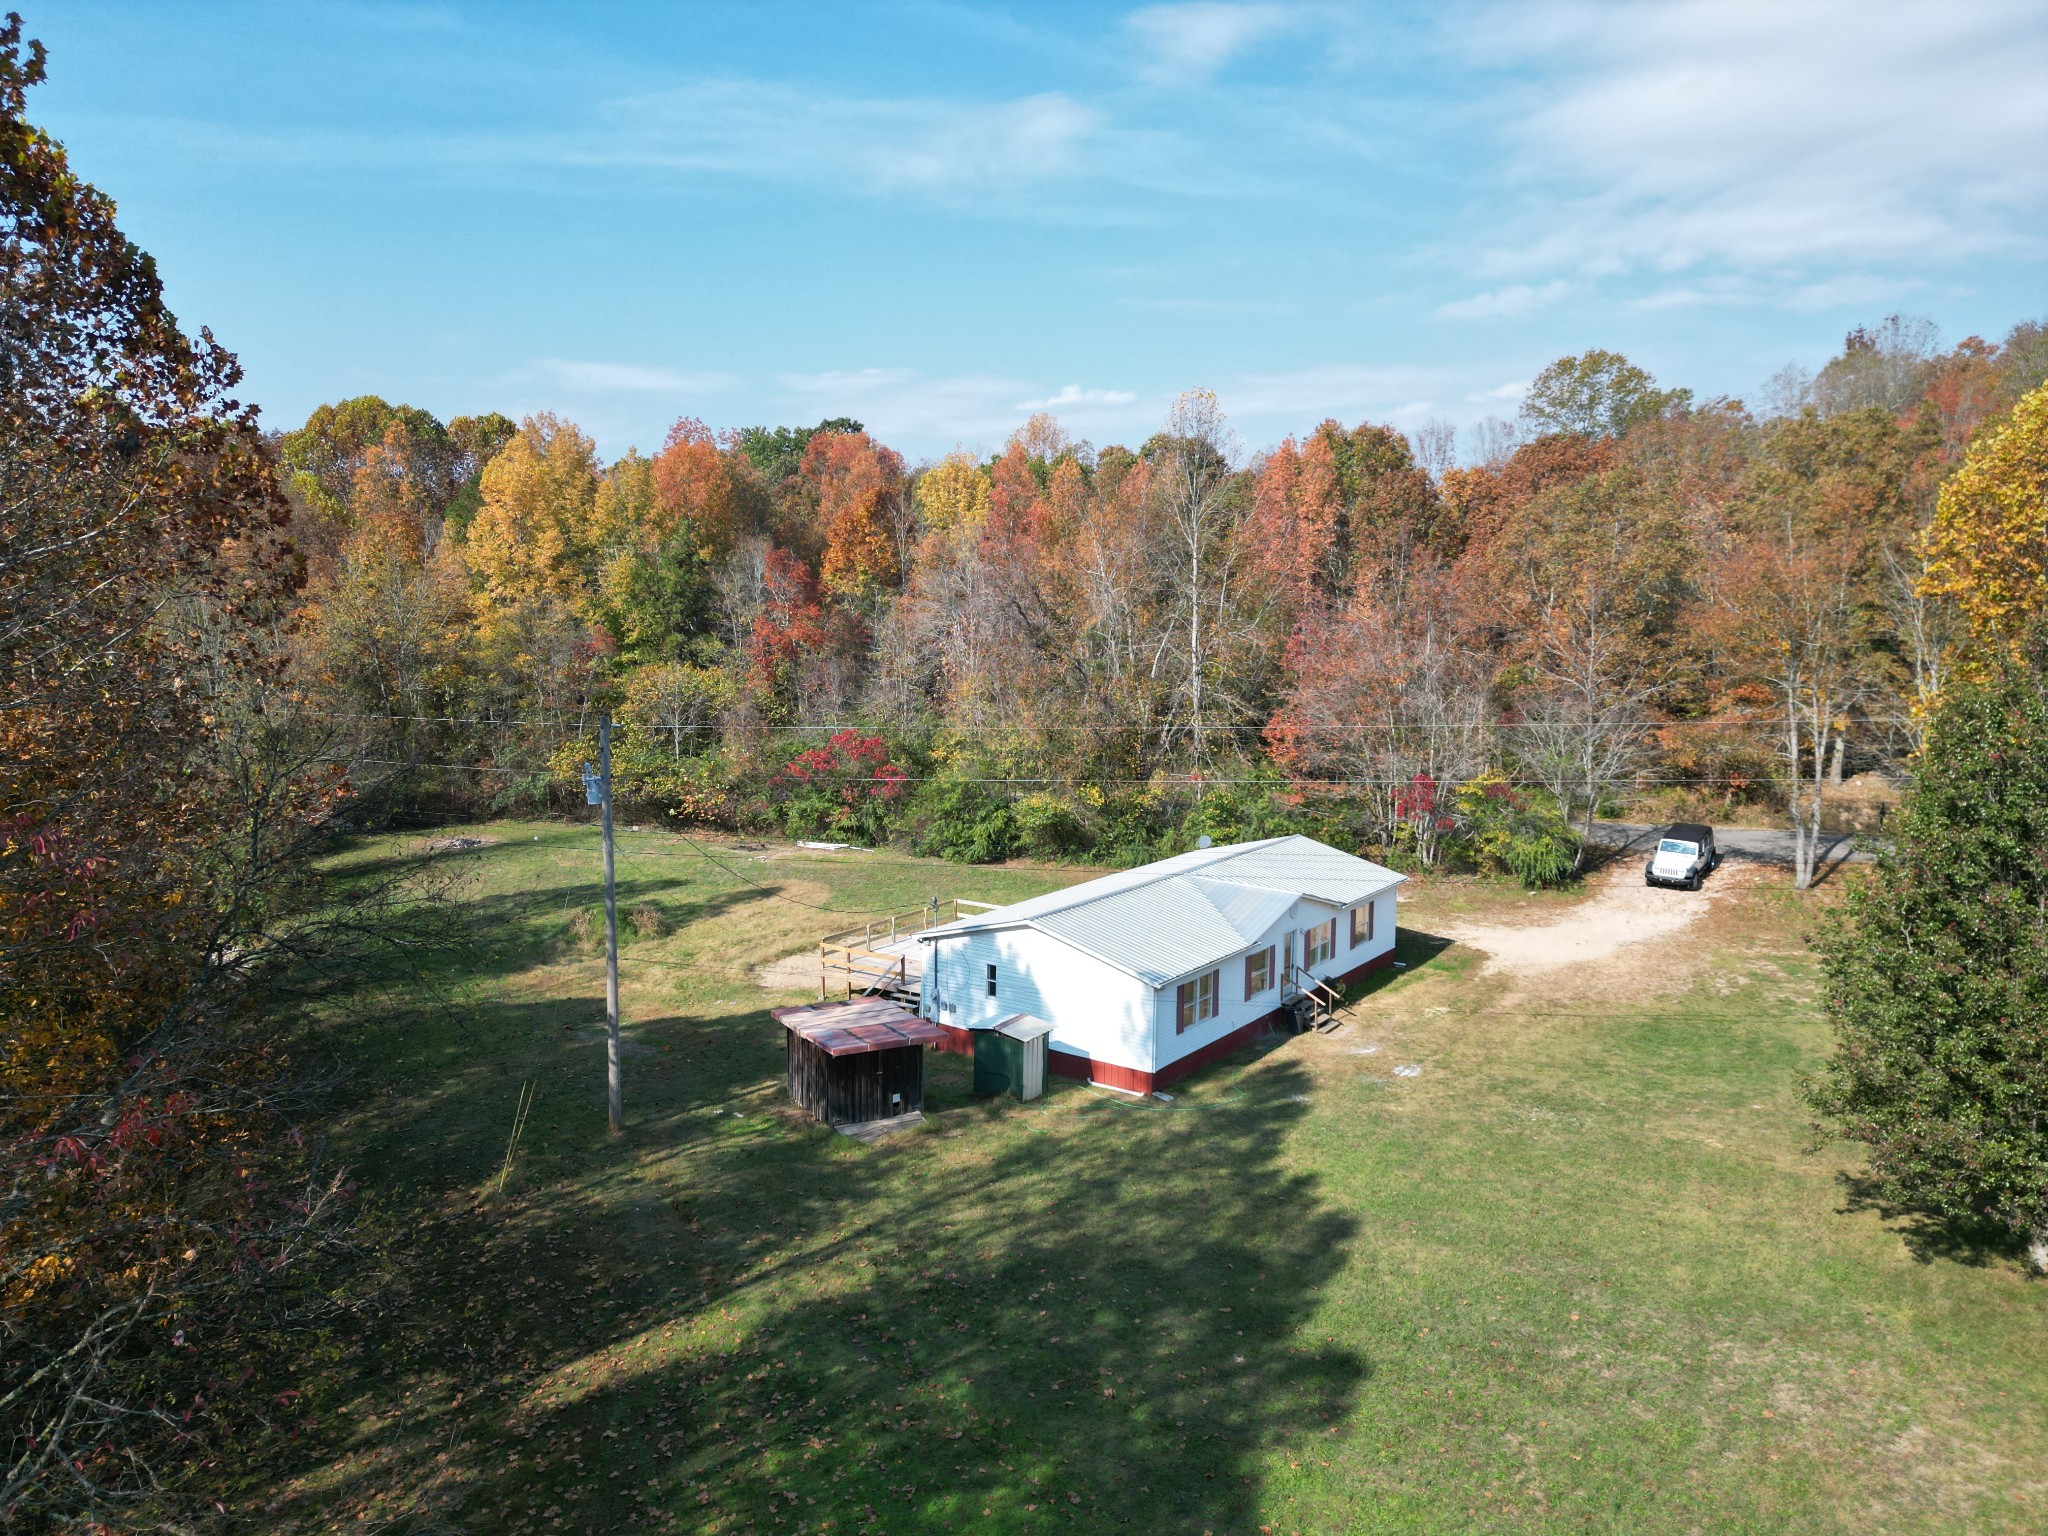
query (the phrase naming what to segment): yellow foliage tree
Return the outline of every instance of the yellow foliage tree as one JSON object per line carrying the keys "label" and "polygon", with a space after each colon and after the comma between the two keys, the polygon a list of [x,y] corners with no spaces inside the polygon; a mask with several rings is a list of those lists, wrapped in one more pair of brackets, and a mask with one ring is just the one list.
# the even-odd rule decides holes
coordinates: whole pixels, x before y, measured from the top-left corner
{"label": "yellow foliage tree", "polygon": [[2008,647],[2048,614],[2048,384],[2021,398],[2005,425],[1980,437],[1955,475],[1943,486],[1928,537],[1927,590],[1954,600],[1978,645]]}
{"label": "yellow foliage tree", "polygon": [[594,443],[575,426],[546,412],[530,417],[484,470],[480,487],[482,504],[468,530],[465,548],[467,562],[494,606],[549,596],[574,603],[586,593],[597,557],[600,534],[596,516],[599,481]]}
{"label": "yellow foliage tree", "polygon": [[990,506],[990,483],[987,476],[966,453],[955,451],[924,472],[917,481],[916,499],[925,524],[930,531],[973,533],[986,516]]}

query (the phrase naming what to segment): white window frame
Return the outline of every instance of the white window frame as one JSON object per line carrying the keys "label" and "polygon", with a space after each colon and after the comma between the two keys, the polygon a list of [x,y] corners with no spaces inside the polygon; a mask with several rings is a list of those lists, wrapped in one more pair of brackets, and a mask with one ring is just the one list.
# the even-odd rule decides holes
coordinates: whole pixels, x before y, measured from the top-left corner
{"label": "white window frame", "polygon": [[[1363,944],[1372,942],[1375,936],[1376,902],[1368,901],[1352,909],[1350,919],[1350,945],[1355,949]],[[1361,914],[1364,920],[1362,932],[1360,924]]]}
{"label": "white window frame", "polygon": [[[1270,945],[1246,955],[1244,977],[1244,1000],[1248,1001],[1274,988],[1276,982],[1275,966],[1276,962],[1275,946]],[[1253,983],[1253,966],[1255,962],[1263,962],[1260,983],[1255,987]]]}

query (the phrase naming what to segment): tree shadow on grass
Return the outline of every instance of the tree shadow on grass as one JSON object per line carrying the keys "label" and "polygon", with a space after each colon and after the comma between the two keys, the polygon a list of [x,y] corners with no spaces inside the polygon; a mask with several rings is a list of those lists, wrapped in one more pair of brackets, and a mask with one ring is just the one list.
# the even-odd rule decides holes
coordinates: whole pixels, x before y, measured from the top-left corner
{"label": "tree shadow on grass", "polygon": [[[1357,1227],[1281,1156],[1309,1080],[1297,1065],[1271,1058],[1183,1109],[1062,1087],[1050,1102],[942,1109],[929,1133],[858,1151],[827,1131],[762,1114],[706,1116],[651,1092],[630,1137],[598,1146],[576,1181],[483,1213],[432,1216],[408,1236],[403,1296],[354,1356],[358,1401],[383,1398],[387,1415],[330,1464],[317,1506],[331,1519],[396,1463],[411,1466],[410,1528],[523,1531],[652,1529],[853,1531],[1251,1530],[1265,1458],[1279,1447],[1310,1454],[1349,1418],[1370,1366],[1315,1331],[1316,1291],[1340,1269]],[[403,1388],[375,1373],[397,1360]]]}
{"label": "tree shadow on grass", "polygon": [[1887,1198],[1876,1179],[1864,1174],[1845,1172],[1836,1175],[1845,1197],[1839,1215],[1875,1212],[1887,1227],[1897,1234],[1909,1253],[1922,1264],[1944,1261],[1981,1268],[2021,1261],[2026,1243],[2008,1228],[1994,1223],[1949,1217]]}

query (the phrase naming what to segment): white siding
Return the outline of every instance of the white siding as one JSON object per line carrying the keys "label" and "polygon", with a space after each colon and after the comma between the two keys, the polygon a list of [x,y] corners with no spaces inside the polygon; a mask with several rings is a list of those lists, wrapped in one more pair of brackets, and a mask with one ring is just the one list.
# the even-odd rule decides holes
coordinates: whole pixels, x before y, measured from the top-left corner
{"label": "white siding", "polygon": [[1259,941],[1221,963],[1219,1015],[1182,1033],[1177,1030],[1177,981],[1158,989],[1152,1010],[1155,1070],[1205,1047],[1280,1006],[1282,991],[1277,985],[1249,1001],[1243,999],[1244,956],[1269,945],[1275,948],[1275,973],[1285,968],[1289,954],[1297,966],[1302,953],[1301,932],[1335,917],[1335,955],[1311,968],[1311,974],[1324,981],[1343,975],[1394,948],[1395,900],[1392,891],[1375,898],[1374,938],[1350,948],[1349,909],[1335,909],[1303,899]]}
{"label": "white siding", "polygon": [[[1152,1070],[1148,1001],[1151,989],[1121,971],[1037,930],[1019,928],[981,932],[936,941],[928,947],[922,1011],[942,1024],[964,1028],[987,1027],[1015,1014],[1028,1013],[1053,1026],[1051,1048],[1138,1070]],[[987,997],[986,965],[998,965],[998,996]]]}
{"label": "white siding", "polygon": [[[1183,1033],[1176,1030],[1176,991],[1179,979],[1156,989],[1048,934],[1027,928],[972,932],[928,945],[921,1012],[943,1024],[965,1028],[988,1027],[1011,1015],[1027,1013],[1053,1025],[1052,1048],[1141,1071],[1157,1071],[1278,1008],[1282,994],[1278,983],[1249,1001],[1243,998],[1243,957],[1270,944],[1276,951],[1276,974],[1289,954],[1299,964],[1302,930],[1334,917],[1336,951],[1312,972],[1325,981],[1347,973],[1394,948],[1396,904],[1393,891],[1375,897],[1374,938],[1354,948],[1350,945],[1349,911],[1301,899],[1260,940],[1219,963],[1219,1013]],[[998,996],[987,997],[985,966],[998,965]]]}
{"label": "white siding", "polygon": [[[1259,940],[1220,964],[1218,1017],[1196,1024],[1183,1033],[1177,1030],[1177,982],[1167,984],[1156,993],[1153,1015],[1155,1070],[1205,1047],[1279,1007],[1283,996],[1279,980],[1286,937],[1317,919],[1304,918],[1303,913],[1323,910],[1300,901]],[[1243,999],[1244,957],[1268,946],[1275,948],[1275,984],[1252,999]],[[1298,960],[1300,946],[1297,938],[1294,953]]]}

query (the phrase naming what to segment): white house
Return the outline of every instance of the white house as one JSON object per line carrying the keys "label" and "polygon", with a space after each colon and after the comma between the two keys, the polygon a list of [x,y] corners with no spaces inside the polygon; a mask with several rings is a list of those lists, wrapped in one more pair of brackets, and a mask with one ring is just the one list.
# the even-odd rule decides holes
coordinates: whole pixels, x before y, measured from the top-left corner
{"label": "white house", "polygon": [[927,930],[916,937],[929,946],[920,993],[920,1012],[948,1035],[950,1048],[971,1050],[971,1032],[1026,1014],[1052,1025],[1050,1066],[1057,1073],[1144,1093],[1231,1052],[1280,1022],[1309,977],[1338,986],[1392,961],[1396,929],[1395,890],[1405,876],[1299,835],[1190,852]]}

